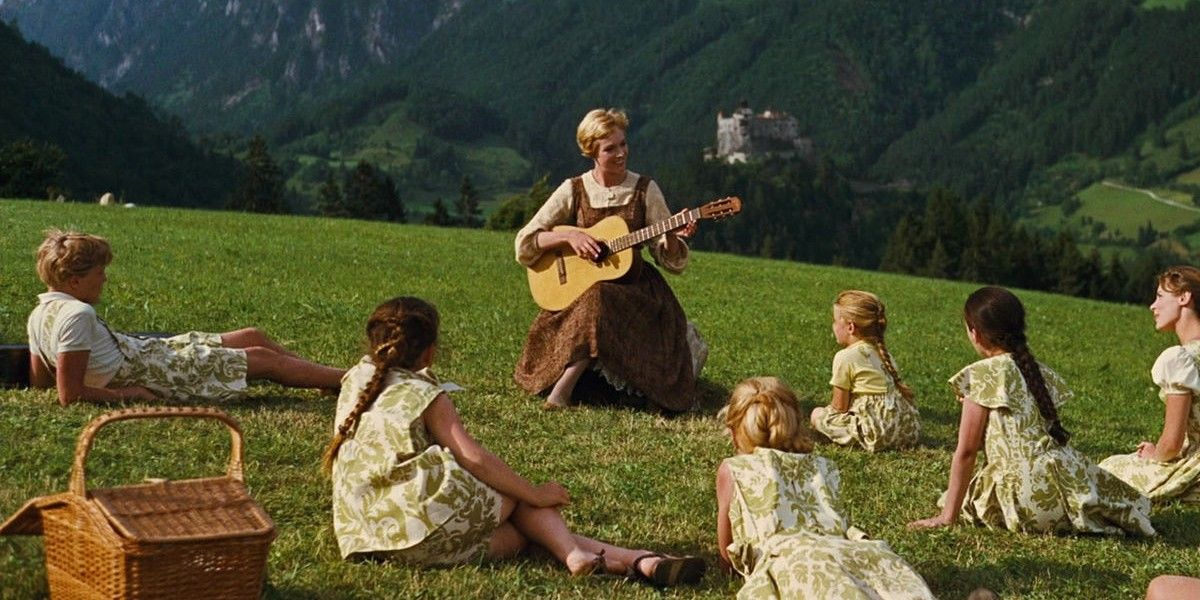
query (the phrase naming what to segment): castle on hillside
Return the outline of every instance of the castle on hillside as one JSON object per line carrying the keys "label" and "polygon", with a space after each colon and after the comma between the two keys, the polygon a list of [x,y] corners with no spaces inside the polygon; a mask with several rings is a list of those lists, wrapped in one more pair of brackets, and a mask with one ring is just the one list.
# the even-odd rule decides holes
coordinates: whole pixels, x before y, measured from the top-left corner
{"label": "castle on hillside", "polygon": [[799,135],[797,118],[785,113],[768,109],[756,115],[745,101],[727,118],[723,111],[717,114],[717,145],[715,151],[711,148],[705,148],[705,160],[720,160],[730,164],[770,156],[798,157],[811,162],[815,157],[812,139]]}

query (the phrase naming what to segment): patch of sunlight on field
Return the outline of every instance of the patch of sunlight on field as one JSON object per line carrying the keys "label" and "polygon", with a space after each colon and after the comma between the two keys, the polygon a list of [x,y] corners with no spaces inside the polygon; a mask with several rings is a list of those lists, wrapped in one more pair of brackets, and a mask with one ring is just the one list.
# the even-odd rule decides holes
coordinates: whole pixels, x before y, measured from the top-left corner
{"label": "patch of sunlight on field", "polygon": [[1171,206],[1154,200],[1140,192],[1118,189],[1097,183],[1080,192],[1078,196],[1083,205],[1075,214],[1081,218],[1085,216],[1104,223],[1111,230],[1118,230],[1125,236],[1134,235],[1139,227],[1149,222],[1159,231],[1169,231],[1194,221],[1200,217],[1199,213]]}

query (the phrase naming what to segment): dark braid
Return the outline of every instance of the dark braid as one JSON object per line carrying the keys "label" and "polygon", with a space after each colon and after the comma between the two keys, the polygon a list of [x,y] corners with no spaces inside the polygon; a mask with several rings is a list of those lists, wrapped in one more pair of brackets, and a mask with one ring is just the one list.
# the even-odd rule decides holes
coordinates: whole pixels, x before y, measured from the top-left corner
{"label": "dark braid", "polygon": [[413,369],[424,352],[437,341],[438,315],[434,307],[421,299],[412,297],[398,297],[381,304],[368,320],[367,329],[368,340],[371,344],[370,357],[375,369],[370,380],[359,395],[357,402],[337,430],[322,456],[322,465],[326,472],[330,472],[342,444],[351,437],[362,414],[368,410],[383,391],[386,377],[391,370],[397,368]]}
{"label": "dark braid", "polygon": [[1060,445],[1066,445],[1071,434],[1063,427],[1039,366],[1028,346],[1025,331],[1025,311],[1019,299],[1007,289],[989,286],[978,289],[968,297],[964,309],[964,317],[968,325],[982,341],[988,345],[1010,353],[1036,403],[1040,415],[1046,421],[1048,433]]}

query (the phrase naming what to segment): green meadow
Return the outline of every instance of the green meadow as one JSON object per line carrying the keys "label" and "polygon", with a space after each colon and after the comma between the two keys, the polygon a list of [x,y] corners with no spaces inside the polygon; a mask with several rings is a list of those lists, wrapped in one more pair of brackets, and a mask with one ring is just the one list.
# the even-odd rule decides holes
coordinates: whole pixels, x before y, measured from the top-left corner
{"label": "green meadow", "polygon": [[[808,410],[828,401],[830,360],[837,349],[830,331],[830,304],[839,290],[858,287],[879,293],[889,308],[888,343],[904,376],[917,392],[925,432],[919,450],[875,455],[818,445],[841,469],[844,507],[853,523],[892,547],[922,574],[938,597],[956,599],[983,585],[1008,598],[1140,598],[1150,578],[1162,573],[1200,574],[1200,507],[1168,504],[1153,514],[1160,535],[1152,540],[1026,535],[968,527],[911,533],[905,523],[932,515],[946,481],[960,410],[944,381],[975,358],[963,331],[959,310],[972,284],[696,252],[686,275],[668,278],[685,309],[711,345],[698,409],[675,418],[614,406],[590,406],[548,414],[510,378],[535,308],[513,255],[511,234],[344,220],[145,208],[127,209],[0,200],[0,342],[24,343],[25,319],[42,287],[34,273],[33,252],[47,227],[74,228],[108,237],[116,253],[98,312],[118,329],[129,331],[225,330],[257,325],[301,354],[335,365],[350,365],[362,355],[364,319],[378,302],[399,294],[420,295],[440,307],[443,325],[438,374],[467,388],[453,398],[471,434],[533,481],[558,480],[573,494],[565,519],[580,533],[623,545],[703,555],[711,567],[700,586],[662,591],[614,578],[572,578],[543,552],[530,552],[518,560],[439,569],[343,562],[338,556],[330,519],[330,487],[317,462],[333,428],[334,400],[316,393],[255,384],[247,400],[222,406],[240,422],[246,437],[246,481],[279,530],[269,556],[267,598],[588,598],[732,598],[741,582],[718,569],[713,482],[716,465],[732,451],[716,415],[730,387],[749,375],[777,375],[792,383]],[[1110,304],[1032,292],[1019,292],[1029,311],[1030,343],[1037,356],[1062,374],[1078,395],[1062,412],[1074,446],[1097,461],[1159,435],[1163,410],[1147,372],[1158,353],[1176,340],[1154,331],[1146,307]],[[66,490],[75,438],[87,421],[112,407],[86,404],[58,407],[53,391],[0,390],[0,517],[11,515],[29,498]],[[226,431],[210,422],[117,423],[101,433],[87,466],[92,488],[134,483],[148,477],[188,478],[222,473],[228,451]],[[0,538],[0,598],[26,598],[46,595],[41,538]]]}

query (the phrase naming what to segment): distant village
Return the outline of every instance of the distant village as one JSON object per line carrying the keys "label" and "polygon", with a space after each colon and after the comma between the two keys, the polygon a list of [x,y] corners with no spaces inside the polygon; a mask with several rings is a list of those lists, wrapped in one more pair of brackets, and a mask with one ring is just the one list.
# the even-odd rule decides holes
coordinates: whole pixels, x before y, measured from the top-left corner
{"label": "distant village", "polygon": [[797,119],[785,112],[768,109],[756,115],[746,102],[742,103],[729,117],[722,111],[717,114],[716,148],[705,148],[704,160],[719,161],[731,164],[772,156],[786,157],[797,157],[813,163],[815,156],[812,139],[800,135]]}

